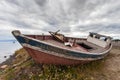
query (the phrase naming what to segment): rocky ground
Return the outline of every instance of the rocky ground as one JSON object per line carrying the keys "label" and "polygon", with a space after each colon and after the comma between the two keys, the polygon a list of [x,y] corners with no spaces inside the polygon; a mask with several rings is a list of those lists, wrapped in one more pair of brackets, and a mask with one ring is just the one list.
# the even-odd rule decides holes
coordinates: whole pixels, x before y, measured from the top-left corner
{"label": "rocky ground", "polygon": [[101,60],[92,62],[87,64],[75,66],[62,66],[48,65],[44,65],[36,64],[30,57],[24,49],[21,49],[15,52],[15,54],[8,60],[0,65],[1,66],[6,65],[8,65],[4,67],[6,68],[1,68],[0,71],[0,80],[120,80],[120,41],[113,42],[114,44],[114,45],[108,56]]}

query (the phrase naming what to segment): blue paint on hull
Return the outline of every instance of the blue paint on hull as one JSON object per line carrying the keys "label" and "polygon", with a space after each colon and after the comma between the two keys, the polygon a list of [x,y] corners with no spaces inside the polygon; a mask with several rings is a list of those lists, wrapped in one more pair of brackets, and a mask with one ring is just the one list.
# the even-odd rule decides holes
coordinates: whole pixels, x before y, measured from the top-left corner
{"label": "blue paint on hull", "polygon": [[38,47],[42,49],[47,51],[51,51],[52,53],[52,51],[57,53],[62,54],[69,56],[73,56],[79,58],[93,58],[94,59],[104,57],[106,54],[97,55],[93,54],[87,54],[73,51],[68,50],[61,48],[60,48],[46,44],[45,44],[41,42],[36,41],[31,39],[29,39],[25,37],[19,36],[15,36],[16,38],[19,42],[21,44],[25,43],[30,45],[33,46]]}

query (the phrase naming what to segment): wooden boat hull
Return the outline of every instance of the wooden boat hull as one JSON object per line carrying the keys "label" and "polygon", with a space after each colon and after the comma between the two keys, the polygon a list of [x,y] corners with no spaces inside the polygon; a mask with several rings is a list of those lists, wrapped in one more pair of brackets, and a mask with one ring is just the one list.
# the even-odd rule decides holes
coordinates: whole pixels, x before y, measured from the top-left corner
{"label": "wooden boat hull", "polygon": [[42,41],[31,38],[24,35],[20,34],[20,32],[16,31],[14,31],[12,32],[15,37],[22,46],[27,50],[28,54],[30,54],[30,55],[37,63],[46,64],[64,65],[74,65],[86,63],[91,61],[98,60],[103,58],[107,55],[110,50],[112,46],[112,44],[110,48],[102,53],[94,54],[95,53],[90,53],[78,52],[70,50],[67,50],[63,48],[55,47],[57,46],[47,44]]}
{"label": "wooden boat hull", "polygon": [[87,61],[83,60],[77,60],[69,59],[65,58],[52,55],[46,53],[36,50],[26,47],[24,47],[36,62],[42,64],[49,64],[62,65],[74,65],[86,63],[91,61],[85,60]]}

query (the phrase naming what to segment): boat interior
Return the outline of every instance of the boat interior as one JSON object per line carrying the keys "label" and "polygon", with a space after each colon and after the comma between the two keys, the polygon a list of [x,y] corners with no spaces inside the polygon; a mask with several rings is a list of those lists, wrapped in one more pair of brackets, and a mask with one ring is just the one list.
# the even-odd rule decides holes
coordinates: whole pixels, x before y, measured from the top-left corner
{"label": "boat interior", "polygon": [[[102,37],[105,37],[105,39],[99,40],[101,35],[96,34],[94,33],[90,33],[90,34],[87,39],[83,38],[76,38],[70,37],[66,37],[63,35],[58,33],[52,32],[48,32],[52,35],[43,35],[45,34],[39,35],[24,35],[35,39],[46,42],[48,44],[53,45],[57,47],[60,47],[66,49],[77,51],[83,52],[94,53],[100,53],[105,51],[110,48],[111,42],[110,44],[110,39],[112,38],[108,37],[102,35]],[[103,43],[100,44],[100,45],[96,43],[95,44],[93,39],[92,41],[89,41],[93,38],[94,39],[94,37],[97,41],[97,39],[102,42],[103,41]],[[105,44],[104,43],[105,41],[106,45],[105,46],[101,46],[101,44]],[[95,36],[96,35],[98,36]],[[90,37],[90,40],[89,39]]]}

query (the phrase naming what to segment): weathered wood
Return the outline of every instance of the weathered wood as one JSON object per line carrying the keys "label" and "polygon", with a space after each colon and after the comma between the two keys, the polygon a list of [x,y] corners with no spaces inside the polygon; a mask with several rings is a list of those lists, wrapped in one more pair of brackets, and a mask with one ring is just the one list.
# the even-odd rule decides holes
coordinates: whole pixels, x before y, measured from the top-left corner
{"label": "weathered wood", "polygon": [[[66,37],[63,35],[56,32],[57,33],[54,33],[50,32],[52,36],[48,35],[26,35],[22,34],[18,31],[14,31],[12,32],[15,37],[19,42],[28,52],[33,59],[37,62],[43,64],[48,64],[65,65],[73,65],[80,64],[88,62],[95,60],[98,60],[104,58],[108,53],[111,49],[112,47],[111,43],[104,48],[99,46],[99,45],[94,44],[87,41],[87,39],[81,38]],[[68,46],[64,45],[65,42],[69,42],[73,43],[73,46]],[[58,37],[57,38],[55,41],[54,37]],[[19,65],[18,63],[17,65]]]}

